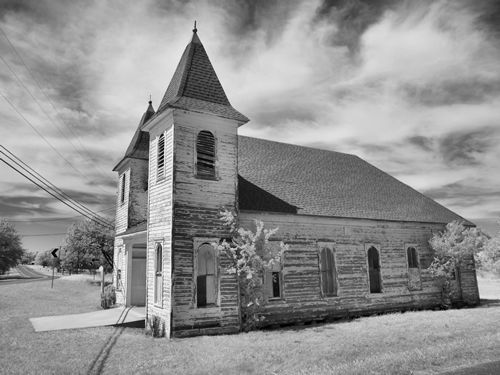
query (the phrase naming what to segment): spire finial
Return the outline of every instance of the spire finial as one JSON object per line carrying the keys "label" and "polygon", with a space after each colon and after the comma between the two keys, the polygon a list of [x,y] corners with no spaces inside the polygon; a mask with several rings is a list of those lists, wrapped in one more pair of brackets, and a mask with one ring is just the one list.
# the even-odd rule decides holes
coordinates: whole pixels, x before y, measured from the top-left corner
{"label": "spire finial", "polygon": [[149,102],[147,102],[151,105],[152,104],[151,93],[149,96]]}
{"label": "spire finial", "polygon": [[193,33],[197,33],[197,23],[195,19],[194,24],[194,28],[193,31],[192,29]]}

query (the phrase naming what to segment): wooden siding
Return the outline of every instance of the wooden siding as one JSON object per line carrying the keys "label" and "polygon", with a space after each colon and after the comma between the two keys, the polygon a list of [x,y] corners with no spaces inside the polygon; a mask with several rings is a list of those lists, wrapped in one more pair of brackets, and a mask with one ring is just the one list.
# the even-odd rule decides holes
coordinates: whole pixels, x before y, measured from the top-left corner
{"label": "wooden siding", "polygon": [[[239,214],[240,225],[245,228],[254,228],[253,219],[261,219],[268,228],[280,227],[275,239],[284,241],[290,246],[284,257],[283,272],[283,298],[278,301],[270,301],[266,308],[266,320],[267,324],[330,318],[397,310],[426,308],[441,305],[441,290],[426,268],[420,268],[420,289],[410,290],[408,268],[405,244],[412,243],[416,247],[421,258],[420,262],[427,264],[432,257],[432,251],[427,243],[433,231],[442,230],[445,225],[437,224],[376,221],[370,220],[332,218],[284,214],[278,214],[244,211]],[[338,284],[338,293],[336,297],[321,297],[318,250],[321,242],[332,242],[335,250]],[[382,293],[370,293],[368,273],[367,250],[373,245],[380,253]],[[471,303],[478,303],[477,284],[473,270],[470,266],[461,278],[463,295]]]}
{"label": "wooden siding", "polygon": [[[149,172],[148,193],[148,204],[149,208],[148,216],[147,251],[147,283],[146,308],[147,324],[151,326],[155,318],[160,321],[160,330],[169,338],[171,334],[171,292],[172,276],[171,272],[172,266],[172,213],[173,201],[172,197],[173,185],[173,171],[174,129],[171,117],[167,116],[150,132]],[[161,243],[163,247],[163,276],[162,299],[161,304],[156,305],[154,301],[155,281],[155,248],[157,243]],[[157,178],[157,144],[159,134],[165,134],[165,173],[161,178]]]}
{"label": "wooden siding", "polygon": [[[236,202],[237,174],[237,137],[236,133],[237,123],[212,116],[203,115],[182,111],[175,111],[175,168],[173,244],[173,320],[172,324],[173,334],[178,337],[205,334],[236,332],[239,328],[239,314],[237,302],[237,285],[235,277],[224,272],[227,265],[223,259],[219,259],[217,272],[220,276],[218,284],[218,304],[213,307],[196,307],[195,252],[203,239],[210,239],[216,241],[229,235],[227,229],[223,227],[218,214],[222,206],[234,210]],[[199,178],[196,174],[196,141],[198,133],[203,130],[208,130],[214,135],[216,155],[215,166],[215,178]]]}

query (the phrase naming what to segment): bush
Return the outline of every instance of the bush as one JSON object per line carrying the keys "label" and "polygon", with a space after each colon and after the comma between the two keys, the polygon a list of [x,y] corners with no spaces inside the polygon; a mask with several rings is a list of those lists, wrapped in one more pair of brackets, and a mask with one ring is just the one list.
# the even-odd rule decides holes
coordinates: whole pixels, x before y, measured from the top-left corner
{"label": "bush", "polygon": [[104,292],[102,293],[101,294],[101,306],[103,309],[107,309],[115,305],[116,301],[116,296],[115,289],[113,285],[109,285],[104,288]]}
{"label": "bush", "polygon": [[164,337],[165,335],[165,325],[163,321],[159,316],[153,315],[152,317],[148,319],[148,321],[146,325],[146,334],[157,338]]}

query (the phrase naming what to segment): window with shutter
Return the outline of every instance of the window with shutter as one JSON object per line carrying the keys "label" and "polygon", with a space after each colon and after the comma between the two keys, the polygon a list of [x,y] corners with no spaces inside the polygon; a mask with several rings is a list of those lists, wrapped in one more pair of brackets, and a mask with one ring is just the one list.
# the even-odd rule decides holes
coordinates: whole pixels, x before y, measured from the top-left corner
{"label": "window with shutter", "polygon": [[197,261],[196,289],[197,293],[197,306],[202,307],[215,306],[217,303],[217,295],[218,285],[216,268],[217,270],[217,264],[215,250],[210,244],[204,243],[198,248]]}
{"label": "window with shutter", "polygon": [[124,172],[121,179],[120,200],[120,202],[123,204],[125,201],[125,189],[126,179],[126,175]]}
{"label": "window with shutter", "polygon": [[196,176],[203,178],[215,178],[215,162],[216,158],[215,143],[215,139],[213,134],[209,131],[203,130],[198,133],[196,144],[196,151],[197,155],[196,166]]}
{"label": "window with shutter", "polygon": [[337,274],[334,253],[332,249],[326,247],[321,249],[319,256],[320,275],[321,285],[321,291],[322,295],[328,297],[333,296],[337,296],[338,290],[337,278]]}
{"label": "window with shutter", "polygon": [[282,277],[281,266],[278,264],[273,264],[269,266],[264,270],[264,292],[265,296],[269,299],[278,299],[282,297]]}
{"label": "window with shutter", "polygon": [[155,290],[154,299],[155,304],[161,305],[162,301],[163,280],[162,271],[163,264],[162,245],[158,243],[155,249],[155,285],[154,292]]}
{"label": "window with shutter", "polygon": [[161,134],[158,139],[157,160],[157,179],[162,179],[165,175],[165,139],[164,134]]}
{"label": "window with shutter", "polygon": [[418,268],[418,255],[416,249],[413,247],[408,247],[407,250],[407,254],[408,268]]}
{"label": "window with shutter", "polygon": [[382,289],[381,288],[381,280],[380,267],[379,252],[375,247],[371,246],[368,251],[368,259],[369,273],[370,293],[381,293]]}

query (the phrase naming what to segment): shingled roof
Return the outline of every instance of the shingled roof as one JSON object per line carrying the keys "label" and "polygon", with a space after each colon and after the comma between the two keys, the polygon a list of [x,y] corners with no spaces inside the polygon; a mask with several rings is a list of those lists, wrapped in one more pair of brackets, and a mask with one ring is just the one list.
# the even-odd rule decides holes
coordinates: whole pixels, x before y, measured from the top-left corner
{"label": "shingled roof", "polygon": [[139,159],[148,160],[149,156],[149,133],[141,130],[143,125],[155,114],[155,112],[151,101],[150,101],[147,109],[143,115],[140,121],[132,139],[126,151],[124,156],[118,164],[114,167],[113,171],[116,171],[119,164],[126,158],[134,158]]}
{"label": "shingled roof", "polygon": [[209,113],[243,122],[249,122],[248,118],[233,108],[230,103],[219,80],[195,29],[191,41],[187,46],[184,52],[158,109],[157,115],[169,107],[195,111],[205,113]]}
{"label": "shingled roof", "polygon": [[[400,221],[446,223],[457,220],[472,224],[461,217],[393,177],[354,155],[275,142],[266,140],[239,136],[238,171],[240,178],[245,180],[245,184],[239,188],[240,209],[267,211],[289,212],[294,205],[298,214]],[[265,197],[261,200],[259,190],[275,198]],[[285,204],[286,210],[281,209]]]}

